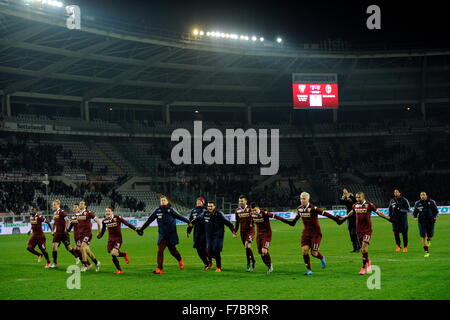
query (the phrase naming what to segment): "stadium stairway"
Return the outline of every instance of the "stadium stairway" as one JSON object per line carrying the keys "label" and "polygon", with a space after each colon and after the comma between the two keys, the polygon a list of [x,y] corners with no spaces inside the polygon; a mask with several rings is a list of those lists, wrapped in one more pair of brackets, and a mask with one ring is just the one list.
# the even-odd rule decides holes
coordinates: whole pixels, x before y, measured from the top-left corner
{"label": "stadium stairway", "polygon": [[306,139],[302,141],[304,149],[305,147],[308,152],[300,152],[299,156],[306,169],[306,172],[309,172],[309,177],[311,181],[308,186],[312,189],[309,192],[312,198],[326,204],[332,204],[336,203],[337,199],[335,199],[338,187],[337,182],[324,170],[324,166],[328,167],[331,164],[323,161],[323,146],[318,147],[313,139]]}
{"label": "stadium stairway", "polygon": [[130,154],[120,152],[120,148],[118,148],[116,144],[112,143],[97,142],[96,144],[98,148],[104,152],[107,156],[121,168],[130,176],[140,175],[140,171],[135,167],[130,160]]}
{"label": "stadium stairway", "polygon": [[266,186],[270,185],[275,182],[279,180],[281,177],[281,176],[277,174],[277,175],[268,176],[264,179],[262,179],[255,185],[254,189],[257,190],[263,189]]}
{"label": "stadium stairway", "polygon": [[110,157],[92,141],[87,141],[89,142],[85,142],[85,145],[92,151],[98,154],[104,158],[109,164],[122,174],[124,174],[126,173],[124,169],[121,167]]}
{"label": "stadium stairway", "polygon": [[139,160],[138,156],[135,154],[140,152],[140,150],[136,150],[136,149],[132,144],[116,143],[115,142],[114,147],[118,152],[124,156],[127,156],[129,160],[136,169],[140,174],[146,176],[150,175],[150,172],[146,166],[142,164]]}

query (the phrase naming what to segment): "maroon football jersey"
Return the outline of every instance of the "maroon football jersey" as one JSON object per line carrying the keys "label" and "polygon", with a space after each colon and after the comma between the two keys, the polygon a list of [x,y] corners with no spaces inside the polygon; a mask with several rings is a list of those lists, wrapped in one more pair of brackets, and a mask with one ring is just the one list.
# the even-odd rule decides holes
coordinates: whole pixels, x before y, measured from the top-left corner
{"label": "maroon football jersey", "polygon": [[117,240],[122,239],[121,226],[122,223],[134,230],[135,228],[134,226],[121,217],[119,216],[114,215],[110,218],[106,218],[102,220],[103,225],[103,229],[105,226],[108,230],[108,235],[110,240],[112,239]]}
{"label": "maroon football jersey", "polygon": [[90,234],[92,231],[92,225],[91,220],[95,218],[96,216],[92,211],[85,209],[79,213],[77,217],[78,221],[78,230],[80,234]]}
{"label": "maroon football jersey", "polygon": [[257,234],[260,235],[270,235],[272,231],[271,232],[271,227],[268,212],[264,211],[265,210],[261,210],[259,211],[261,212],[257,213],[252,212],[252,218],[254,222],[257,227]]}
{"label": "maroon football jersey", "polygon": [[72,225],[73,230],[75,239],[77,239],[79,238],[78,221],[78,217],[79,213],[75,213],[70,217],[70,221]]}
{"label": "maroon football jersey", "polygon": [[55,233],[61,234],[66,232],[66,222],[65,218],[66,218],[68,214],[60,208],[54,212],[54,216],[53,216],[55,228]]}
{"label": "maroon football jersey", "polygon": [[377,207],[372,203],[368,201],[364,201],[362,204],[356,203],[353,205],[353,209],[354,213],[356,216],[356,231],[359,233],[371,233],[372,231],[371,216],[371,212],[375,212],[377,211]]}
{"label": "maroon football jersey", "polygon": [[252,217],[251,210],[249,206],[245,206],[244,208],[238,207],[235,214],[236,220],[236,231],[238,230],[240,225],[241,230],[241,233],[250,231],[253,227],[253,222]]}
{"label": "maroon football jersey", "polygon": [[42,227],[42,223],[45,222],[45,217],[36,214],[35,216],[30,216],[30,222],[33,236],[42,236],[44,235]]}
{"label": "maroon football jersey", "polygon": [[297,207],[297,215],[294,221],[301,217],[304,227],[303,233],[308,234],[321,234],[321,230],[318,218],[318,214],[323,214],[323,210],[314,205],[310,203],[305,208],[301,205]]}

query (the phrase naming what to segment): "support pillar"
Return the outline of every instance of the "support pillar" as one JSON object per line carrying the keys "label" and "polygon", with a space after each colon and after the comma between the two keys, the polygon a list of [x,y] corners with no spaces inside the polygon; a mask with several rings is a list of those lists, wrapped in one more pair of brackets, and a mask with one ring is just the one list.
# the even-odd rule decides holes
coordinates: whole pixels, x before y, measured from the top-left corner
{"label": "support pillar", "polygon": [[11,103],[10,98],[11,98],[10,94],[4,94],[2,98],[2,113],[6,116],[10,117],[11,115]]}
{"label": "support pillar", "polygon": [[82,101],[81,106],[81,118],[86,121],[90,121],[89,106],[89,101]]}
{"label": "support pillar", "polygon": [[170,105],[168,104],[165,105],[164,113],[165,121],[167,125],[170,125],[171,121],[170,116]]}
{"label": "support pillar", "polygon": [[426,91],[427,71],[427,58],[428,57],[424,56],[422,62],[421,84],[421,98],[420,100],[421,104],[421,108],[422,118],[425,122],[426,118],[426,107],[425,103],[426,95]]}
{"label": "support pillar", "polygon": [[252,107],[251,105],[247,105],[246,109],[246,113],[247,125],[252,125]]}
{"label": "support pillar", "polygon": [[421,102],[421,108],[422,118],[425,122],[426,120],[426,105],[424,101]]}

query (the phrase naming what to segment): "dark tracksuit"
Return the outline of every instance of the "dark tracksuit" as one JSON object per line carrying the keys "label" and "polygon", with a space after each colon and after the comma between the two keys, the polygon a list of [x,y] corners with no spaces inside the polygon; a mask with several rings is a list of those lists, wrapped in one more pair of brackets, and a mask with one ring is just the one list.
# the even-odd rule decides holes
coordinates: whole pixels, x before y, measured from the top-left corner
{"label": "dark tracksuit", "polygon": [[392,224],[393,228],[394,235],[397,246],[401,247],[401,243],[399,234],[402,233],[404,247],[408,247],[408,222],[407,218],[410,207],[409,201],[404,197],[394,198],[390,200],[389,207],[389,216],[393,218]]}
{"label": "dark tracksuit", "polygon": [[[194,234],[193,239],[193,247],[196,248],[198,254],[200,258],[206,266],[211,262],[206,247],[206,237],[205,224],[203,220],[195,224],[193,233]],[[189,218],[190,222],[201,215],[206,210],[205,206],[198,206],[193,209],[192,208]]]}
{"label": "dark tracksuit", "polygon": [[[353,250],[354,251],[360,250],[360,245],[357,237],[356,226],[356,214],[354,214],[348,218],[347,223],[349,233],[351,242],[352,242]],[[354,203],[356,203],[356,199],[354,195],[350,195],[348,198],[340,200],[340,204],[346,206],[347,214],[351,211]]]}
{"label": "dark tracksuit", "polygon": [[176,226],[176,220],[180,220],[189,224],[189,220],[185,217],[181,215],[172,207],[169,205],[167,206],[160,206],[154,210],[148,219],[140,229],[144,231],[156,218],[158,226],[158,237],[157,244],[158,246],[157,263],[159,269],[163,269],[163,253],[166,247],[168,247],[169,251],[177,260],[177,261],[181,261],[181,256],[177,250],[176,246],[179,242]]}
{"label": "dark tracksuit", "polygon": [[434,234],[434,230],[435,220],[438,215],[438,209],[435,201],[431,199],[425,200],[419,200],[415,202],[413,214],[414,218],[418,218],[419,233],[422,238],[432,238]]}
{"label": "dark tracksuit", "polygon": [[[235,229],[233,225],[225,216],[222,211],[216,210],[212,213],[206,211],[200,215],[191,222],[194,225],[203,221],[205,228],[206,248],[211,258],[214,258],[216,261],[216,267],[220,269],[221,267],[221,257],[220,253],[223,247],[224,233],[224,228],[225,224],[233,233]],[[186,232],[190,233],[192,229],[190,226]]]}

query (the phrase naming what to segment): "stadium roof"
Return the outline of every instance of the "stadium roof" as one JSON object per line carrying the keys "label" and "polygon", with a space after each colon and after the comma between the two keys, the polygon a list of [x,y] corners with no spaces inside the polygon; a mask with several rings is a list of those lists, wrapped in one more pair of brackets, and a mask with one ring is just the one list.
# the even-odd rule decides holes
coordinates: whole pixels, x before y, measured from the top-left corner
{"label": "stadium roof", "polygon": [[133,105],[210,106],[242,107],[250,104],[256,107],[291,106],[291,73],[338,73],[341,105],[367,105],[433,103],[449,102],[450,72],[450,49],[366,50],[361,49],[333,51],[286,46],[237,44],[232,46],[228,43],[203,41],[191,38],[189,34],[171,35],[153,31],[134,30],[123,24],[105,24],[101,20],[90,17],[83,18],[81,30],[66,29],[64,13],[56,11],[34,10],[19,3],[0,1],[0,23],[1,32],[0,45],[0,88],[4,94],[10,94],[14,99],[27,98],[69,101],[89,101],[99,103],[117,103]]}

